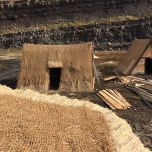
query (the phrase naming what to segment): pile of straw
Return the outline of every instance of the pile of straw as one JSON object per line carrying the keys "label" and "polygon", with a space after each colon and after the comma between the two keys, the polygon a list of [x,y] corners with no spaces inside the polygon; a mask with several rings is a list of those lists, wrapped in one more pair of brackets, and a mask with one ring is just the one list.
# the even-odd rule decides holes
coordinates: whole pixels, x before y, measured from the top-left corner
{"label": "pile of straw", "polygon": [[1,121],[0,126],[1,150],[11,151],[30,151],[28,152],[37,151],[49,152],[52,151],[63,151],[67,152],[74,151],[82,151],[91,152],[96,151],[113,152],[112,148],[112,144],[108,128],[104,118],[101,113],[96,112],[91,110],[84,107],[76,107],[76,108],[60,106],[42,102],[34,102],[30,100],[25,99],[8,95],[0,95],[0,112],[1,110],[0,119]]}
{"label": "pile of straw", "polygon": [[[62,151],[73,151],[105,151],[130,152],[134,151],[139,152],[149,152],[149,150],[145,148],[141,142],[132,131],[129,125],[126,121],[122,119],[117,116],[111,111],[107,109],[94,104],[87,101],[73,100],[66,98],[68,97],[61,96],[57,94],[51,95],[40,94],[34,91],[28,90],[13,90],[4,86],[0,86],[0,96],[1,112],[0,141],[0,150],[8,151],[8,145],[13,147],[11,150],[11,152],[17,147],[19,151],[22,147],[28,151],[37,150],[37,145],[40,152],[41,151]],[[6,146],[5,149],[1,148],[2,146]],[[16,147],[12,146],[16,144]],[[32,150],[29,148],[33,148]]]}

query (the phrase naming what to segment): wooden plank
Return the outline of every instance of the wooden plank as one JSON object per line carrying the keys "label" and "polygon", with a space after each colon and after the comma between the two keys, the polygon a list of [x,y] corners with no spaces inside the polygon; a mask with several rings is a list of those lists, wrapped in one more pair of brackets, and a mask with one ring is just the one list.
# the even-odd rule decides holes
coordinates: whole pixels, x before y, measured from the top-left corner
{"label": "wooden plank", "polygon": [[104,77],[104,81],[110,81],[118,78],[116,77],[118,76],[110,76],[105,78]]}
{"label": "wooden plank", "polygon": [[135,81],[147,84],[152,85],[152,80],[148,79],[149,80],[142,79],[144,78],[140,78],[133,76],[129,76],[125,77],[125,78],[131,81]]}
{"label": "wooden plank", "polygon": [[105,91],[107,95],[113,99],[118,106],[122,109],[126,109],[127,107],[124,103],[119,100],[120,99],[116,97],[118,96],[112,95],[110,90],[105,90],[104,93]]}
{"label": "wooden plank", "polygon": [[114,91],[115,90],[109,90],[110,93],[112,93],[112,95],[116,97],[118,103],[119,102],[126,110],[128,107],[129,106],[125,103],[124,98],[119,97]]}
{"label": "wooden plank", "polygon": [[105,90],[98,91],[100,92],[96,94],[108,105],[113,109],[126,109],[130,107],[131,107],[131,106],[123,96],[116,90],[109,89],[105,89]]}
{"label": "wooden plank", "polygon": [[131,107],[131,106],[125,98],[116,90],[113,91],[118,95],[118,96],[124,103],[125,104],[129,107]]}
{"label": "wooden plank", "polygon": [[121,76],[117,78],[123,83],[126,84],[130,82],[139,83],[143,84],[142,83],[144,84],[151,85],[152,85],[152,80],[147,80],[140,78],[132,76],[126,76],[128,77],[124,76]]}
{"label": "wooden plank", "polygon": [[106,91],[104,90],[98,92],[107,100],[112,104],[118,109],[123,109],[123,107],[116,102],[118,101],[116,101],[108,95]]}
{"label": "wooden plank", "polygon": [[117,109],[115,105],[107,100],[102,94],[103,93],[99,94],[101,93],[98,94],[105,100],[103,101],[109,105],[109,106],[115,108],[113,109]]}
{"label": "wooden plank", "polygon": [[107,101],[101,94],[97,93],[97,94],[108,106],[114,110],[116,109],[116,107]]}

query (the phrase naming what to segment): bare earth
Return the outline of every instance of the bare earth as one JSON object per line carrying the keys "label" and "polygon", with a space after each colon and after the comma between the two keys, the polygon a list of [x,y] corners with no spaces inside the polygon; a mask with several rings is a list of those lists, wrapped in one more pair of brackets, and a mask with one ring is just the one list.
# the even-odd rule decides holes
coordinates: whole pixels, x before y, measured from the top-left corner
{"label": "bare earth", "polygon": [[[102,88],[106,87],[110,88],[114,88],[120,91],[123,95],[133,107],[131,109],[125,110],[117,110],[115,111],[117,115],[126,120],[131,126],[135,134],[140,137],[141,140],[144,145],[152,150],[152,116],[151,118],[152,109],[150,109],[142,102],[138,96],[129,91],[120,84],[117,82],[113,82],[103,83],[102,79],[107,76],[114,75],[113,71],[116,65],[117,65],[120,58],[125,55],[125,51],[117,52],[118,51],[112,52],[109,51],[105,52],[96,52],[96,56],[100,58],[95,60],[95,65],[96,63],[98,73],[101,80],[101,85],[95,87]],[[4,79],[0,81],[1,84],[5,84],[13,88],[17,87],[16,86],[16,83],[18,71],[16,72],[16,76],[13,76],[14,72],[13,70],[12,72],[12,67],[14,67],[19,70],[19,63],[20,61],[18,57],[15,59],[9,59],[5,57],[4,59],[0,57],[0,79],[2,74],[3,78],[6,75],[8,79]],[[62,92],[59,94],[64,95],[65,95],[71,98],[85,99],[89,100],[94,103],[98,104],[104,107],[108,107],[101,100],[101,99],[96,96],[95,92],[89,93],[68,93]]]}

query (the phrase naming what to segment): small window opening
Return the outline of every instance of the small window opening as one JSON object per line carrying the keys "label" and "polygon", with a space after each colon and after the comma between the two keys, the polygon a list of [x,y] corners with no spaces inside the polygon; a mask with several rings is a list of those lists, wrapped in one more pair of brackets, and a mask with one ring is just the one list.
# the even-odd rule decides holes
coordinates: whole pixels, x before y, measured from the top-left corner
{"label": "small window opening", "polygon": [[152,74],[152,59],[150,58],[146,58],[145,61],[145,73],[148,74]]}
{"label": "small window opening", "polygon": [[60,85],[61,72],[62,68],[50,68],[49,71],[50,81],[49,90],[58,90]]}

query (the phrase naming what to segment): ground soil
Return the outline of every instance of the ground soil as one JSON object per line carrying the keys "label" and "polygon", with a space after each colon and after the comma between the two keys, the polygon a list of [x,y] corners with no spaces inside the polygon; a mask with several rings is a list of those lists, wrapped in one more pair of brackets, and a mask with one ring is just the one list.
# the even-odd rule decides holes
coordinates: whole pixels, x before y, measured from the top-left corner
{"label": "ground soil", "polygon": [[[115,110],[115,113],[120,117],[124,119],[130,124],[132,128],[134,133],[139,137],[144,145],[152,150],[152,119],[151,112],[152,114],[152,109],[148,108],[142,100],[136,95],[125,88],[124,88],[120,82],[114,81],[109,82],[105,83],[102,78],[112,75],[116,75],[115,74],[114,70],[120,59],[121,58],[125,55],[125,51],[117,51],[109,52],[111,51],[103,52],[105,51],[101,52],[97,52],[95,53],[99,58],[94,60],[96,61],[95,62],[99,76],[100,81],[100,85],[96,85],[96,89],[107,88],[117,89],[125,97],[132,106],[133,107],[127,110]],[[95,92],[87,93],[86,92],[80,93],[72,93],[62,92],[59,94],[64,95],[65,95],[71,98],[83,99],[84,100],[89,100],[94,103],[98,104],[104,107],[109,107],[94,93],[98,90],[93,91]],[[0,67],[2,67],[2,69],[0,69],[0,74],[10,70],[9,74],[10,76],[9,80],[4,80],[0,82],[9,86],[15,88],[15,81],[13,86],[12,83],[14,80],[14,78],[11,79],[12,73],[10,65],[10,62],[12,65],[12,59],[6,58],[8,59],[4,59],[0,58]],[[18,65],[19,65],[19,58],[13,60],[13,64]],[[8,84],[6,83],[11,82]],[[8,72],[7,75],[8,77]]]}

